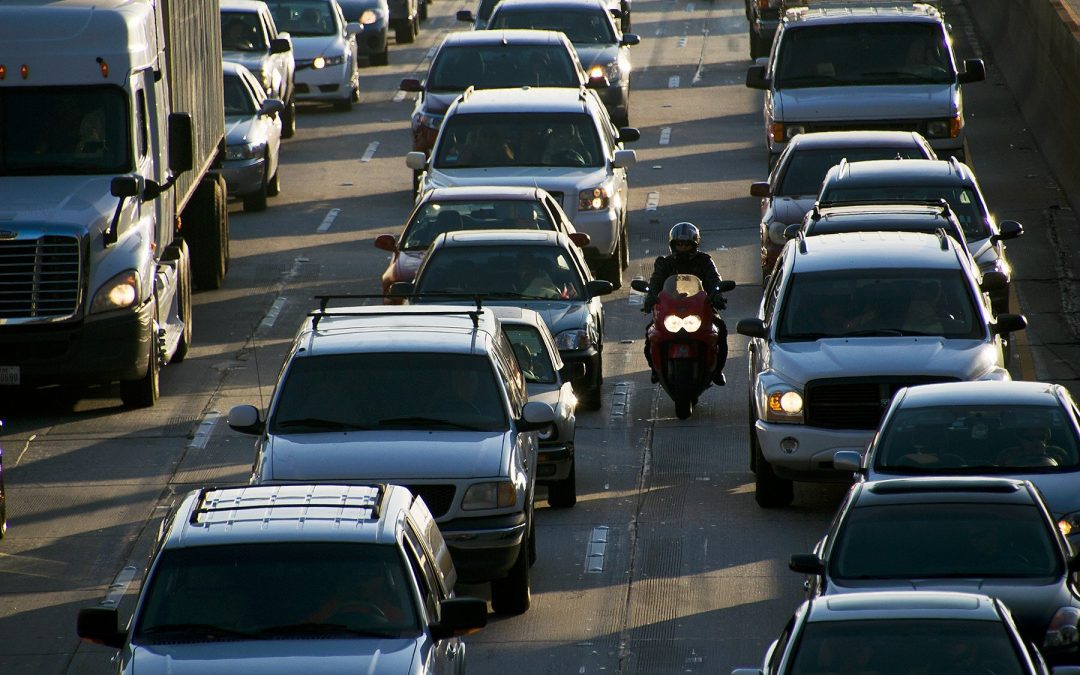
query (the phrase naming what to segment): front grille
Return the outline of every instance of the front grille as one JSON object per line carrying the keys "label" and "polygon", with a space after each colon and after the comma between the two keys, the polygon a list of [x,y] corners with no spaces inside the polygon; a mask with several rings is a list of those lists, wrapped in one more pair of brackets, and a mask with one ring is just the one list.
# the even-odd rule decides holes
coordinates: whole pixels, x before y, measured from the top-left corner
{"label": "front grille", "polygon": [[451,484],[418,484],[405,486],[414,494],[422,497],[429,510],[436,519],[445,515],[453,505],[456,488]]}
{"label": "front grille", "polygon": [[893,395],[902,387],[923,384],[957,381],[957,378],[939,377],[884,377],[880,378],[849,378],[813,380],[807,384],[805,392],[806,409],[805,422],[808,426],[831,429],[875,430]]}
{"label": "front grille", "polygon": [[926,122],[922,120],[883,120],[881,121],[850,121],[796,122],[788,123],[788,126],[803,126],[806,133],[819,132],[857,130],[882,131],[901,131],[916,132],[926,135]]}
{"label": "front grille", "polygon": [[44,236],[34,240],[22,240],[0,241],[0,319],[62,318],[74,315],[79,307],[80,297],[81,262],[79,239],[73,237],[59,236]]}

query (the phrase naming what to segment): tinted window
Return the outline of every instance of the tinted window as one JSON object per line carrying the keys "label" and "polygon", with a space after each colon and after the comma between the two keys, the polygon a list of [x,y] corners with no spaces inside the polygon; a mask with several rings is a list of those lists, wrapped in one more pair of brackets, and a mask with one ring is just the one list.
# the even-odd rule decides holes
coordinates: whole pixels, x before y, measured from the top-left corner
{"label": "tinted window", "polygon": [[546,9],[517,9],[509,10],[504,6],[494,14],[488,29],[537,29],[563,32],[574,45],[605,44],[613,44],[617,41],[608,13],[600,8],[588,8],[582,11],[561,9],[557,11]]}
{"label": "tinted window", "polygon": [[817,622],[807,624],[800,636],[793,664],[787,672],[793,675],[817,673],[963,673],[990,672],[1000,675],[1018,674],[1025,672],[1010,636],[1001,622],[987,621],[919,619],[915,620],[874,620]]}
{"label": "tinted window", "polygon": [[984,334],[966,278],[959,270],[902,270],[856,269],[794,274],[787,288],[781,312],[777,339],[783,341],[815,340],[820,338],[903,335],[938,335],[950,338],[978,339]]}
{"label": "tinted window", "polygon": [[403,236],[402,250],[425,250],[439,234],[464,230],[489,229],[511,229],[554,230],[555,228],[539,202],[518,200],[480,200],[476,201],[428,201],[414,215]]}
{"label": "tinted window", "polygon": [[326,36],[339,34],[339,30],[335,16],[330,4],[324,0],[266,0],[279,31],[288,32],[294,37]]}
{"label": "tinted window", "polygon": [[1058,406],[976,405],[965,405],[901,408],[894,413],[878,439],[875,468],[908,472],[1011,473],[1035,471],[1055,472],[1063,469],[1074,470],[1080,465],[1076,429],[1064,410]]}
{"label": "tinted window", "polygon": [[775,87],[779,89],[808,87],[934,83],[947,84],[955,81],[955,73],[943,28],[937,24],[914,22],[841,23],[785,30],[776,58]]}
{"label": "tinted window", "polygon": [[829,560],[829,572],[836,579],[890,579],[963,577],[1059,577],[1062,573],[1060,554],[1047,524],[1035,506],[987,503],[914,503],[852,508],[842,524]]}
{"label": "tinted window", "polygon": [[521,369],[527,382],[532,383],[554,384],[557,380],[551,356],[539,331],[534,327],[522,324],[513,324],[505,323],[503,328],[511,344]]}
{"label": "tinted window", "polygon": [[[304,624],[336,624],[351,630],[374,631],[393,636],[415,635],[420,632],[414,598],[397,547],[371,544],[300,542],[206,546],[163,551],[146,588],[144,603],[132,639],[139,643],[207,642],[207,631],[197,627],[210,626],[240,634],[216,633],[225,639],[248,636],[257,639],[278,636],[320,636],[318,629]],[[340,635],[342,629],[330,627],[327,634]]]}
{"label": "tinted window", "polygon": [[893,185],[886,182],[878,186],[843,188],[830,187],[823,190],[819,199],[821,203],[840,204],[856,201],[871,202],[906,200],[929,201],[946,200],[963,228],[965,236],[970,243],[988,238],[990,234],[985,207],[973,189],[961,186],[931,186]]}
{"label": "tinted window", "polygon": [[562,44],[548,45],[506,45],[498,44],[489,46],[477,45],[452,46],[441,49],[430,69],[426,85],[430,91],[462,91],[471,85],[478,89],[529,86],[578,87],[580,83],[572,58]]}
{"label": "tinted window", "polygon": [[517,166],[604,167],[606,160],[593,118],[586,114],[571,113],[563,114],[504,113],[500,114],[458,114],[449,116],[439,137],[434,166],[444,169]]}
{"label": "tinted window", "polygon": [[221,17],[222,23],[222,49],[228,51],[262,52],[267,48],[258,14],[254,12],[223,12]]}
{"label": "tinted window", "polygon": [[899,158],[910,159],[930,159],[918,145],[901,148],[876,147],[872,148],[800,149],[793,149],[773,192],[779,196],[815,196],[821,191],[822,183],[829,169],[845,158],[849,161],[879,160]]}
{"label": "tinted window", "polygon": [[253,116],[256,112],[256,104],[246,83],[238,76],[230,74],[225,74],[223,82],[224,86],[224,111],[226,115]]}
{"label": "tinted window", "polygon": [[583,299],[583,281],[568,254],[557,246],[520,246],[508,244],[503,246],[451,247],[440,248],[425,264],[416,283],[418,293],[446,292],[470,294],[484,294],[494,298],[549,299]]}
{"label": "tinted window", "polygon": [[504,401],[490,362],[485,355],[411,352],[334,354],[294,359],[285,373],[270,424],[271,434],[316,433],[337,430],[362,429],[452,429],[500,431],[507,427]]}

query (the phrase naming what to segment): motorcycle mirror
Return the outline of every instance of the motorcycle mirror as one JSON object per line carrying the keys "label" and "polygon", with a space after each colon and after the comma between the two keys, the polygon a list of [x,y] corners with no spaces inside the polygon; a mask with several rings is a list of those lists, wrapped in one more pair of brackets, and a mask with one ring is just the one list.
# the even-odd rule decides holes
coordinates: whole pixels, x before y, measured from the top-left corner
{"label": "motorcycle mirror", "polygon": [[642,293],[649,293],[649,285],[647,281],[643,279],[633,279],[631,282],[631,288],[636,291]]}
{"label": "motorcycle mirror", "polygon": [[735,281],[729,280],[725,280],[720,282],[719,288],[719,292],[724,293],[729,292],[735,289],[737,285]]}

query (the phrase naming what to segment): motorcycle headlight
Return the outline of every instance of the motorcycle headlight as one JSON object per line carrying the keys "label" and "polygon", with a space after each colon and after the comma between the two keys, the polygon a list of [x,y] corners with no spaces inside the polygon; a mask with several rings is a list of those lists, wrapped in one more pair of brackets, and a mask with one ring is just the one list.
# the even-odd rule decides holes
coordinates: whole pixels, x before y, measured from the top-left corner
{"label": "motorcycle headlight", "polygon": [[700,317],[693,315],[684,317],[680,317],[673,315],[668,315],[664,320],[664,327],[668,332],[675,333],[685,329],[689,333],[693,333],[699,330],[702,323]]}
{"label": "motorcycle headlight", "polygon": [[245,143],[245,144],[229,146],[226,149],[226,160],[248,160],[262,157],[265,150],[265,143],[259,143],[251,144]]}
{"label": "motorcycle headlight", "polygon": [[99,289],[90,306],[90,314],[123,309],[135,305],[141,297],[139,274],[133,270],[129,270],[113,277]]}
{"label": "motorcycle headlight", "polygon": [[508,480],[499,482],[479,483],[469,487],[462,500],[461,509],[466,510],[474,510],[504,508],[516,506],[517,500],[517,490],[514,484]]}
{"label": "motorcycle headlight", "polygon": [[590,345],[588,331],[581,329],[573,329],[561,332],[555,338],[556,347],[561,351],[569,351],[587,349]]}
{"label": "motorcycle headlight", "polygon": [[610,203],[610,190],[605,186],[600,186],[595,188],[584,190],[579,193],[578,211],[589,211],[604,210],[608,208]]}
{"label": "motorcycle headlight", "polygon": [[767,396],[765,409],[766,413],[766,421],[786,423],[802,423],[804,419],[804,400],[801,392],[793,387],[784,385],[772,388],[767,392]]}
{"label": "motorcycle headlight", "polygon": [[1044,648],[1057,651],[1063,651],[1080,645],[1080,631],[1077,630],[1080,623],[1080,609],[1072,607],[1061,607],[1055,614],[1047,628],[1043,644]]}

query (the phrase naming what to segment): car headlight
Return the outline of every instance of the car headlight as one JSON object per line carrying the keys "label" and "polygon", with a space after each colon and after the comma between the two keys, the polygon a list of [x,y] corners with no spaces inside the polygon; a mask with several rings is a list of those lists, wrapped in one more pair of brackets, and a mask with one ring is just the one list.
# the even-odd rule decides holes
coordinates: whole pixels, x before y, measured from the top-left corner
{"label": "car headlight", "polygon": [[249,160],[258,158],[263,156],[265,149],[265,143],[253,143],[255,144],[246,143],[246,144],[227,146],[226,151],[226,160]]}
{"label": "car headlight", "polygon": [[1043,644],[1044,648],[1060,651],[1080,645],[1080,632],[1078,632],[1078,624],[1080,624],[1080,609],[1072,607],[1061,607],[1056,612],[1047,628]]}
{"label": "car headlight", "polygon": [[700,317],[693,315],[682,317],[672,315],[668,315],[664,320],[664,327],[668,332],[675,333],[685,329],[688,333],[693,333],[699,330],[702,324]]}
{"label": "car headlight", "polygon": [[555,441],[558,437],[558,431],[556,425],[551,424],[537,432],[538,440],[545,442]]}
{"label": "car headlight", "polygon": [[579,191],[578,211],[589,211],[606,210],[610,204],[611,191],[605,186],[600,186],[595,188]]}
{"label": "car headlight", "polygon": [[559,333],[555,339],[556,347],[561,351],[566,351],[586,349],[590,346],[588,331],[583,329],[573,329]]}
{"label": "car headlight", "polygon": [[778,221],[774,221],[768,225],[767,230],[770,241],[782,247],[786,242],[785,232],[789,225],[789,224]]}
{"label": "car headlight", "polygon": [[805,126],[800,124],[787,124],[775,121],[769,124],[769,134],[774,142],[784,142],[789,140],[798,134],[805,132]]}
{"label": "car headlight", "polygon": [[313,69],[322,69],[322,68],[344,64],[345,60],[345,55],[339,55],[337,56],[320,56],[315,58],[312,64]]}
{"label": "car headlight", "polygon": [[1059,528],[1063,535],[1067,537],[1073,534],[1080,534],[1080,512],[1073,512],[1062,515],[1057,522]]}
{"label": "car headlight", "polygon": [[360,23],[364,25],[369,25],[375,23],[378,19],[378,15],[375,11],[368,9],[363,12],[360,17]]}
{"label": "car headlight", "polygon": [[961,115],[956,115],[951,118],[940,120],[932,120],[927,123],[927,131],[926,136],[929,138],[955,138],[959,136],[963,121]]}
{"label": "car headlight", "polygon": [[426,113],[419,113],[417,116],[417,122],[419,126],[428,128],[436,131],[440,128],[444,118],[444,115],[434,115]]}
{"label": "car headlight", "polygon": [[467,510],[491,509],[513,507],[517,502],[517,490],[514,484],[508,480],[498,482],[480,483],[470,486],[463,497],[461,508]]}
{"label": "car headlight", "polygon": [[90,314],[123,309],[135,305],[141,296],[139,274],[134,270],[129,270],[113,277],[99,289],[90,306]]}
{"label": "car headlight", "polygon": [[765,416],[767,422],[794,423],[802,423],[804,419],[804,400],[800,391],[793,387],[786,385],[781,385],[768,390],[766,394]]}

